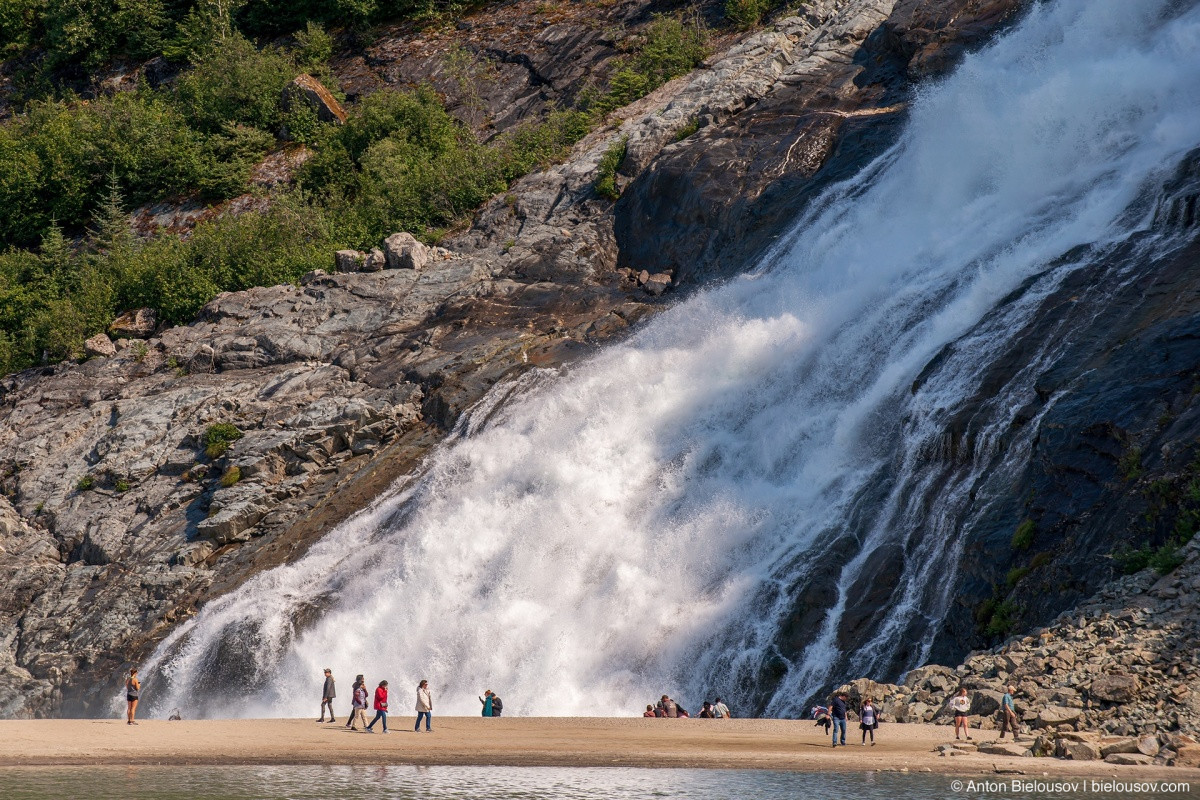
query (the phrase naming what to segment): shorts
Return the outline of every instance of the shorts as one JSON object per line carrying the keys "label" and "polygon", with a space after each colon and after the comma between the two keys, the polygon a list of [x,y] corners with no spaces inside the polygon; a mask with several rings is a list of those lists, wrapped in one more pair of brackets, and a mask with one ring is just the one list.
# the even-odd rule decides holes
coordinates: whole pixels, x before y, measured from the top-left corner
{"label": "shorts", "polygon": [[957,713],[957,711],[954,715],[955,720],[963,719],[964,720],[968,718],[968,714],[964,713]]}
{"label": "shorts", "polygon": [[130,702],[134,702],[139,700],[139,697],[135,695],[127,695],[127,701]]}

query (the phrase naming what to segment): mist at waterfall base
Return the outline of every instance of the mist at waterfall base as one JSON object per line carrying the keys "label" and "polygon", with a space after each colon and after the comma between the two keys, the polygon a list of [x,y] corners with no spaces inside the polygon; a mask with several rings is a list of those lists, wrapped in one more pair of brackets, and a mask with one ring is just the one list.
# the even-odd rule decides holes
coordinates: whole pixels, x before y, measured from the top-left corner
{"label": "mist at waterfall base", "polygon": [[[925,657],[949,602],[958,547],[986,496],[981,473],[1010,463],[983,431],[978,458],[949,476],[925,457],[954,407],[978,388],[980,373],[1066,273],[1095,267],[1096,255],[1146,229],[1156,189],[1200,139],[1200,10],[1166,0],[1065,0],[1035,5],[1017,26],[917,97],[899,142],[853,180],[815,201],[759,270],[668,309],[631,338],[568,370],[532,372],[492,393],[414,478],[329,534],[298,562],[270,570],[210,604],[162,643],[143,671],[152,714],[180,706],[187,716],[295,716],[316,711],[323,667],[333,668],[345,708],[353,674],[390,681],[393,713],[411,713],[415,684],[426,678],[434,688],[435,714],[477,714],[483,689],[497,690],[508,713],[527,715],[632,715],[666,691],[690,709],[720,693],[735,707],[780,716],[799,714],[812,693],[832,682],[914,666]],[[993,428],[1006,428],[1019,404],[1013,395],[995,399]],[[954,354],[914,389],[915,376],[951,342]],[[869,614],[851,611],[864,592],[878,598]],[[1078,245],[1091,245],[1081,257],[1060,259]],[[873,555],[895,554],[885,573]],[[1019,375],[1005,392],[1025,391]]]}

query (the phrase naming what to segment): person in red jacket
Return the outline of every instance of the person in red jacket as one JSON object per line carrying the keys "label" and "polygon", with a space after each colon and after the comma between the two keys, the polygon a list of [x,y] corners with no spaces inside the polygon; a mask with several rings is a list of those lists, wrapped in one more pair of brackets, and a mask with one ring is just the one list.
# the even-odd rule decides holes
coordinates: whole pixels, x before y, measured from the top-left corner
{"label": "person in red jacket", "polygon": [[376,716],[366,728],[366,732],[373,732],[373,726],[382,719],[382,733],[388,733],[387,720],[388,699],[387,680],[382,680],[375,691],[374,704],[374,708],[376,711]]}

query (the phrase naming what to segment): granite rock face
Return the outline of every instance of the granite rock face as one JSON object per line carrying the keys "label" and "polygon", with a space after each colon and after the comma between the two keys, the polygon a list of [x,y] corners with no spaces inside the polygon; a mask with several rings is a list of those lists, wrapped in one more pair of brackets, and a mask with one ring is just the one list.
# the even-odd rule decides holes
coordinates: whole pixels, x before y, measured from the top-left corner
{"label": "granite rock face", "polygon": [[[142,309],[113,333],[143,338],[102,359],[31,370],[0,379],[0,715],[106,714],[117,676],[201,604],[269,567],[294,559],[325,532],[412,469],[493,384],[532,366],[555,366],[585,356],[698,283],[741,269],[819,187],[855,169],[893,136],[913,80],[949,67],[956,53],[1009,20],[1015,2],[822,0],[758,33],[726,36],[705,66],[619,111],[620,122],[585,137],[565,163],[523,178],[480,210],[471,228],[429,252],[405,234],[380,250],[335,256],[336,274],[315,269],[299,285],[260,288],[214,298],[192,324],[156,332],[152,314]],[[571,98],[585,86],[590,67],[616,55],[596,21],[570,16],[548,21],[530,2],[505,6],[499,23],[428,33],[398,31],[336,67],[351,98],[380,85],[428,79],[460,85],[461,54],[495,81],[460,98],[458,113],[485,136]],[[615,207],[593,191],[600,159],[623,136],[628,150],[617,180],[626,193]],[[644,22],[659,5],[619,1],[595,12],[606,20]],[[677,142],[678,134],[698,122],[700,131]],[[230,426],[240,435],[214,446]],[[696,240],[696,219],[708,232]]]}

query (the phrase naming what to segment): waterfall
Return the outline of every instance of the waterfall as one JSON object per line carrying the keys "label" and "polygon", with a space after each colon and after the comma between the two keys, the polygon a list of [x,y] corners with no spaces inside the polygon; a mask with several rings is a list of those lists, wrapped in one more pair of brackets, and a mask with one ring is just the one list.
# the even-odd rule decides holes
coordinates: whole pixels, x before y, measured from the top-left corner
{"label": "waterfall", "polygon": [[1169,0],[1061,0],[1035,5],[1018,25],[916,98],[899,142],[854,178],[813,202],[758,270],[681,303],[584,363],[553,372],[537,371],[493,392],[416,474],[323,538],[299,561],[270,570],[211,603],[163,642],[144,669],[154,708],[185,707],[194,715],[279,716],[315,713],[323,667],[332,667],[347,696],[352,675],[389,680],[399,712],[409,711],[416,682],[430,680],[438,713],[477,714],[477,695],[492,687],[516,714],[631,714],[666,691],[690,708],[717,691],[738,706],[786,716],[828,682],[917,664],[925,657],[949,602],[958,550],[991,490],[987,477],[1019,465],[1029,442],[1002,440],[1041,358],[1052,358],[1056,342],[1038,343],[1027,369],[994,397],[970,444],[946,440],[946,420],[979,389],[983,371],[1067,274],[1096,268],[1104,252],[1148,231],[1147,201],[1200,138],[1200,10]]}

